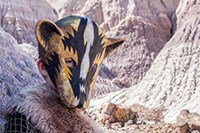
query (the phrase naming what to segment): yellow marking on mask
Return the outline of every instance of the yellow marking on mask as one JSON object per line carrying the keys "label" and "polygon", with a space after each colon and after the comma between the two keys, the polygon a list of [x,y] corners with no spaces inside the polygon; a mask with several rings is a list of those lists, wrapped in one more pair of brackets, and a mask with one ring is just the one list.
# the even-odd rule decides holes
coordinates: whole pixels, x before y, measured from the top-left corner
{"label": "yellow marking on mask", "polygon": [[91,93],[94,87],[96,77],[97,77],[99,70],[99,68],[102,62],[104,57],[105,49],[104,49],[102,53],[103,54],[97,54],[95,58],[92,66],[97,65],[97,67],[96,71],[93,76],[92,79],[91,83],[90,84],[90,92],[89,92],[87,100],[84,104],[84,108],[87,108],[89,106],[91,97]]}
{"label": "yellow marking on mask", "polygon": [[74,30],[77,31],[78,31],[78,28],[80,23],[80,19],[76,19],[76,20],[69,21],[67,25],[68,26],[66,26],[62,28],[61,28],[64,33],[65,37],[69,38],[69,35],[68,34],[72,35],[74,38]]}
{"label": "yellow marking on mask", "polygon": [[78,65],[78,54],[76,50],[75,52],[71,46],[70,50],[67,46],[66,49],[66,50],[62,52],[61,57],[62,59],[71,58],[75,61],[76,65]]}
{"label": "yellow marking on mask", "polygon": [[103,45],[103,48],[105,48],[107,43],[107,39],[105,35],[102,34],[101,38],[102,36],[102,40],[101,45]]}
{"label": "yellow marking on mask", "polygon": [[[71,53],[67,51],[63,51],[60,55],[59,53],[60,64],[61,62],[61,67],[60,78],[59,76],[60,80],[66,81],[67,80],[71,80],[72,73],[71,72],[69,68],[66,64],[65,59],[69,56],[71,55],[68,53]],[[68,47],[67,50],[69,50]]]}
{"label": "yellow marking on mask", "polygon": [[55,33],[52,33],[49,41],[50,45],[50,46],[55,45],[60,45],[62,43],[62,39],[64,39],[63,36],[61,36]]}
{"label": "yellow marking on mask", "polygon": [[48,42],[48,46],[45,52],[45,60],[46,58],[45,63],[49,64],[48,63],[47,59],[52,60],[54,60],[50,57],[55,55],[53,54],[55,53],[60,54],[62,53],[64,48],[63,43],[62,41],[63,37],[55,33],[52,33],[52,34]]}
{"label": "yellow marking on mask", "polygon": [[71,78],[72,74],[70,70],[65,63],[65,61],[62,61],[61,64],[62,68],[61,72],[60,72],[62,77],[61,77],[64,81],[67,80],[71,80]]}
{"label": "yellow marking on mask", "polygon": [[78,31],[78,26],[79,28],[80,22],[82,20],[78,19],[75,19],[71,24],[72,27],[77,31]]}
{"label": "yellow marking on mask", "polygon": [[[77,51],[74,51],[73,48],[70,48],[70,50],[67,46],[65,51],[61,51],[63,52],[60,54],[59,53],[59,57],[61,64],[60,80],[66,81],[67,80],[71,80],[72,75],[73,76],[69,68],[66,64],[65,59],[68,58],[72,58],[75,62],[77,66],[78,62],[78,56]],[[63,48],[64,50],[64,47]]]}
{"label": "yellow marking on mask", "polygon": [[73,27],[69,25],[69,26],[64,27],[64,31],[67,33],[69,33],[64,35],[68,36],[66,37],[69,38],[69,37],[68,34],[73,35],[72,36],[74,37],[74,34]]}
{"label": "yellow marking on mask", "polygon": [[96,63],[98,67],[101,63],[102,62],[105,50],[105,48],[102,53],[96,55],[95,59],[94,59],[92,67],[93,66],[94,66]]}
{"label": "yellow marking on mask", "polygon": [[102,39],[101,46],[102,44],[104,49],[105,48],[107,43],[107,39],[104,33],[103,32],[103,31],[100,27],[99,30],[99,35]]}
{"label": "yellow marking on mask", "polygon": [[87,75],[90,69],[89,66],[86,71],[87,73]]}
{"label": "yellow marking on mask", "polygon": [[96,71],[92,78],[92,80],[90,84],[90,88],[93,88],[95,81],[99,71],[99,68],[102,62],[104,57],[105,49],[104,49],[102,53],[103,54],[98,54],[95,58],[93,63],[93,67],[96,63],[97,67]]}
{"label": "yellow marking on mask", "polygon": [[91,96],[92,92],[94,88],[95,80],[98,74],[99,68],[98,66],[97,69],[97,70],[92,79],[92,82],[90,84],[90,90],[88,94],[87,101],[85,101],[84,106],[85,109],[88,108],[89,104],[90,104]]}
{"label": "yellow marking on mask", "polygon": [[58,91],[60,95],[62,102],[69,107],[74,107],[78,105],[79,101],[77,98],[75,98],[72,87],[71,86],[69,80],[61,80],[58,84]]}
{"label": "yellow marking on mask", "polygon": [[68,34],[66,33],[65,37],[69,39],[70,38]]}

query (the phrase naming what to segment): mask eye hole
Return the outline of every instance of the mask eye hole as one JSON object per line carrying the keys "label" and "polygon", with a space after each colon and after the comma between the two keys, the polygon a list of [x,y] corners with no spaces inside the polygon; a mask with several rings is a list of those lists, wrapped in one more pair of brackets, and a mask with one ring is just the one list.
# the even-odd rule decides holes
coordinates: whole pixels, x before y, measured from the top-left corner
{"label": "mask eye hole", "polygon": [[66,65],[71,68],[72,68],[76,67],[76,65],[75,61],[71,58],[66,58],[65,61]]}

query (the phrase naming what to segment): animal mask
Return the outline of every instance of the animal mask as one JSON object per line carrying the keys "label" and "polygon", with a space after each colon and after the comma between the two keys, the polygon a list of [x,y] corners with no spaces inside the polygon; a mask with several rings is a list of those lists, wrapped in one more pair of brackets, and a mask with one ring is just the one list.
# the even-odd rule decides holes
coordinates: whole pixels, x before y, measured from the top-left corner
{"label": "animal mask", "polygon": [[55,23],[49,20],[41,20],[37,23],[36,28],[36,34],[39,45],[39,54],[41,59],[44,63],[47,71],[52,82],[59,94],[62,101],[67,107],[72,108],[78,107],[79,108],[87,108],[89,104],[91,97],[91,91],[93,87],[101,65],[103,59],[112,51],[125,41],[122,39],[113,39],[107,38],[94,21],[84,17],[74,16],[70,16],[60,20]]}

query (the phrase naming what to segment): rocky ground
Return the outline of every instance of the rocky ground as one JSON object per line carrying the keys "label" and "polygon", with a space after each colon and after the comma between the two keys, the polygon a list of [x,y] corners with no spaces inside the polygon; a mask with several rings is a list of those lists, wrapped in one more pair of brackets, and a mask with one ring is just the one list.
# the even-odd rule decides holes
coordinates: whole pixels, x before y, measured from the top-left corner
{"label": "rocky ground", "polygon": [[[165,106],[167,110],[166,111],[164,116],[165,122],[171,122],[175,121],[177,116],[181,110],[186,109],[190,110],[190,111],[199,113],[200,107],[200,93],[199,89],[200,85],[200,77],[199,79],[200,71],[199,63],[200,55],[200,49],[199,45],[200,41],[200,30],[199,26],[200,22],[199,14],[200,6],[200,1],[180,1],[180,4],[177,10],[177,29],[171,39],[166,43],[164,47],[160,52],[141,82],[134,86],[121,90],[117,92],[102,96],[101,98],[94,100],[94,105],[103,104],[109,101],[122,105],[127,106],[131,106],[136,103],[138,103],[147,107],[154,107]],[[183,10],[182,8],[186,9],[188,10]]]}
{"label": "rocky ground", "polygon": [[111,129],[107,127],[105,128],[105,132],[108,133],[116,133],[114,132],[119,133],[180,133],[179,131],[179,127],[176,126],[172,124],[162,123],[158,123],[156,124],[140,124],[132,125],[128,125],[124,127],[115,126],[115,124],[113,130],[111,127]]}
{"label": "rocky ground", "polygon": [[[163,117],[164,119],[163,115],[166,110],[164,107],[151,108],[147,108],[141,105],[137,104],[133,105],[132,107],[128,107],[128,108],[116,106],[116,109],[112,110],[112,108],[110,105],[106,104],[104,107],[97,110],[94,108],[90,108],[88,112],[91,117],[103,128],[106,133],[116,133],[114,132],[121,133],[199,133],[200,131],[200,114],[195,113],[191,113],[187,110],[182,110],[178,116],[177,115],[176,122],[174,123],[168,123],[164,122]],[[130,112],[135,115],[134,117],[129,114],[126,113],[127,110],[131,110],[134,112]]]}

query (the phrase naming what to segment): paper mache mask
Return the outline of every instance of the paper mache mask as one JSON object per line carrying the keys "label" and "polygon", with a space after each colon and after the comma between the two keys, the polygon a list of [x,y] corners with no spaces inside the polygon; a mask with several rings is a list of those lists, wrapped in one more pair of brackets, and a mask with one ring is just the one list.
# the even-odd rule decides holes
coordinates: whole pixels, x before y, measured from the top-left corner
{"label": "paper mache mask", "polygon": [[119,38],[107,38],[105,35],[95,22],[89,18],[77,16],[70,16],[60,20],[55,23],[51,21],[46,19],[38,21],[36,28],[36,35],[38,42],[39,51],[39,55],[41,59],[44,63],[49,76],[52,82],[59,94],[62,101],[67,107],[72,108],[87,108],[89,104],[91,97],[91,92],[94,86],[95,81],[101,66],[103,60],[111,51],[115,50],[118,46],[124,42],[124,39]]}

